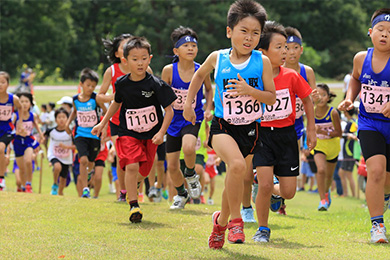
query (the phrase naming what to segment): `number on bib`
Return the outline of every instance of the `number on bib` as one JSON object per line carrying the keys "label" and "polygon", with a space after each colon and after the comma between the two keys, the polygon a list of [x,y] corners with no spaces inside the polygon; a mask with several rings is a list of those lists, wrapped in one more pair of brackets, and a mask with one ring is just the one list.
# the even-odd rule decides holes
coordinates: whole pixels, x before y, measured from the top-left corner
{"label": "number on bib", "polygon": [[265,105],[265,110],[263,116],[261,120],[265,122],[270,121],[279,120],[287,118],[292,112],[291,98],[290,97],[289,89],[283,89],[281,90],[277,90],[276,93],[276,100],[275,104],[271,106],[267,105]]}
{"label": "number on bib", "polygon": [[0,105],[0,121],[9,121],[7,120],[11,119],[12,113],[12,106],[10,106]]}
{"label": "number on bib", "polygon": [[224,113],[223,117],[229,124],[238,125],[247,125],[251,123],[261,117],[262,113],[261,106],[258,100],[254,99],[251,95],[245,95],[234,97],[228,92],[223,92],[223,109]]}
{"label": "number on bib", "polygon": [[[325,131],[328,132],[332,132],[334,131],[334,127],[332,122],[329,122],[325,123],[320,123],[315,125],[318,125],[320,129]],[[321,134],[317,134],[317,138],[320,139],[330,139],[333,138],[327,135]]]}
{"label": "number on bib", "polygon": [[70,149],[66,149],[62,148],[58,145],[55,145],[54,148],[54,156],[58,158],[64,158],[68,157],[70,153]]}
{"label": "number on bib", "polygon": [[82,127],[94,127],[97,123],[97,116],[96,111],[92,110],[90,111],[77,111],[77,121],[79,126]]}
{"label": "number on bib", "polygon": [[30,136],[33,130],[33,122],[31,121],[27,121],[29,122],[24,122],[22,123],[23,127],[26,131],[26,135],[29,136]]}
{"label": "number on bib", "polygon": [[362,86],[361,99],[367,113],[380,113],[383,107],[386,103],[390,102],[390,88],[385,87],[371,86],[364,84]]}
{"label": "number on bib", "polygon": [[[172,89],[176,95],[177,97],[173,105],[173,108],[176,110],[182,110],[184,109],[184,105],[186,101],[188,94],[188,89],[177,89],[172,87]],[[195,98],[192,102],[192,108],[194,108],[195,110],[196,104],[196,95]]]}
{"label": "number on bib", "polygon": [[296,100],[296,116],[295,118],[297,119],[301,117],[302,115],[303,117],[304,111],[304,107],[303,103],[301,99],[297,97]]}
{"label": "number on bib", "polygon": [[144,132],[150,131],[152,128],[158,124],[158,119],[156,109],[153,105],[148,107],[136,109],[127,109],[126,112],[126,122],[128,130],[130,130],[141,133]]}

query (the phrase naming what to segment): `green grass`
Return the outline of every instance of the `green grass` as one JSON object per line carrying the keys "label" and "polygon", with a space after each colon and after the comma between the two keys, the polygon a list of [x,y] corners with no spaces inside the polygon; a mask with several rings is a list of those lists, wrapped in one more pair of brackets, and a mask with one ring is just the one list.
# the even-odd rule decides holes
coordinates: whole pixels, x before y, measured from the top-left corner
{"label": "green grass", "polygon": [[[15,187],[14,175],[10,173],[6,178],[7,192],[0,192],[0,259],[53,259],[63,257],[67,259],[280,259],[388,259],[389,245],[369,245],[369,215],[363,200],[334,197],[329,212],[318,212],[317,208],[319,199],[318,195],[299,191],[295,198],[287,203],[287,217],[270,212],[271,244],[255,244],[251,239],[257,228],[257,224],[245,224],[246,243],[242,245],[233,245],[226,242],[223,250],[217,251],[208,249],[207,240],[212,228],[211,216],[214,211],[219,209],[224,176],[217,176],[217,188],[215,198],[216,205],[187,205],[184,211],[170,211],[168,202],[164,200],[160,203],[145,202],[140,204],[144,214],[143,223],[131,224],[128,220],[128,206],[115,202],[114,194],[108,194],[107,175],[104,174],[101,195],[98,200],[77,198],[74,183],[65,189],[65,197],[49,195],[52,182],[51,170],[45,159],[43,171],[42,194],[38,194],[39,180],[39,171],[34,173],[33,184],[34,194],[14,193]],[[388,213],[385,217],[386,222],[390,221]]]}

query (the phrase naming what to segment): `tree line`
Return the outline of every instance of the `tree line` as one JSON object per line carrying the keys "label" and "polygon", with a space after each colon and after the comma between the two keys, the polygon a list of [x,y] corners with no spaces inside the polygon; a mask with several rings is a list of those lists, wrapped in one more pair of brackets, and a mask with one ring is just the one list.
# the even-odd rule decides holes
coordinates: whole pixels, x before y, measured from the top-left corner
{"label": "tree line", "polygon": [[[139,36],[144,36],[151,42],[153,57],[151,66],[156,74],[160,74],[163,66],[171,62],[173,44],[169,38],[173,29],[181,25],[193,28],[199,36],[199,52],[196,60],[202,63],[211,51],[228,47],[230,43],[226,36],[226,15],[229,7],[233,0],[129,0],[125,1],[115,0],[1,0],[0,5],[0,69],[7,71],[18,78],[22,64],[27,64],[37,70],[37,78],[41,81],[55,73],[67,79],[78,79],[79,72],[85,67],[102,70],[110,65],[105,54],[101,38],[112,38],[124,32]],[[286,26],[293,26],[301,31],[305,48],[301,61],[313,67],[316,73],[324,77],[337,78],[351,70],[353,56],[357,52],[372,45],[367,33],[372,13],[377,9],[390,6],[390,0],[263,0],[259,1],[267,11],[269,20],[275,20]]]}

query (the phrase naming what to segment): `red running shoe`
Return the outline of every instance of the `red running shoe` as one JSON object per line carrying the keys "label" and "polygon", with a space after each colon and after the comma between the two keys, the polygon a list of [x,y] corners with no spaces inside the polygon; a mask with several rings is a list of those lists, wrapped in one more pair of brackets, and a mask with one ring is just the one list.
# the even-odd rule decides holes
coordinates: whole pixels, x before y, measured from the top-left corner
{"label": "red running shoe", "polygon": [[243,218],[237,218],[232,220],[231,220],[228,225],[229,232],[228,235],[228,239],[229,243],[244,243],[245,241],[245,235],[243,231],[244,227],[244,223],[242,219]]}
{"label": "red running shoe", "polygon": [[33,193],[32,188],[33,187],[29,184],[28,183],[25,187],[25,192],[28,193]]}
{"label": "red running shoe", "polygon": [[209,248],[214,249],[220,249],[223,247],[225,239],[225,233],[227,226],[223,227],[222,227],[218,224],[217,223],[217,219],[220,214],[220,211],[215,211],[212,216],[213,226],[213,230],[208,240]]}

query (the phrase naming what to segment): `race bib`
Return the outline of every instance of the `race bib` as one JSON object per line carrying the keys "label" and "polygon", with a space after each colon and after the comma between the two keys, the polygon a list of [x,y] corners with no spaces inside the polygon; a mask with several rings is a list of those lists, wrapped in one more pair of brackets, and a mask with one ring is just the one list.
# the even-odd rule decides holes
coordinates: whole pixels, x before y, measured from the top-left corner
{"label": "race bib", "polygon": [[296,116],[295,118],[297,119],[301,117],[302,115],[303,117],[304,111],[304,107],[303,103],[301,99],[297,97],[296,100]]}
{"label": "race bib", "polygon": [[26,136],[30,136],[33,130],[33,122],[31,121],[27,121],[29,122],[24,122],[22,123],[23,127],[26,131]]}
{"label": "race bib", "polygon": [[290,97],[289,89],[284,89],[280,90],[276,90],[276,101],[273,106],[265,105],[265,110],[263,116],[261,120],[265,122],[270,121],[279,120],[287,118],[292,112],[291,98]]}
{"label": "race bib", "polygon": [[371,113],[380,113],[383,107],[386,103],[390,102],[390,89],[389,87],[385,87],[371,86],[364,84],[362,84],[361,99],[365,108],[366,112]]}
{"label": "race bib", "polygon": [[54,148],[54,156],[57,158],[65,158],[69,156],[70,154],[70,149],[66,149],[62,148],[58,145],[55,145]]}
{"label": "race bib", "polygon": [[158,124],[158,121],[156,109],[153,105],[148,107],[136,109],[127,109],[126,112],[126,121],[128,130],[130,130],[141,133],[144,132],[150,131],[152,128]]}
{"label": "race bib", "polygon": [[223,94],[223,110],[224,114],[223,116],[224,120],[230,124],[237,125],[247,125],[251,123],[261,117],[262,113],[260,102],[249,95],[243,95],[235,97],[231,96],[231,93],[225,92]]}
{"label": "race bib", "polygon": [[[173,105],[173,108],[176,110],[184,110],[184,105],[186,101],[188,94],[188,89],[177,89],[172,87],[172,89],[176,95],[177,97]],[[192,102],[192,108],[194,108],[195,110],[196,104],[196,95],[195,98]]]}
{"label": "race bib", "polygon": [[92,110],[90,111],[77,111],[77,121],[79,126],[81,127],[90,128],[88,127],[93,127],[98,123],[96,111]]}
{"label": "race bib", "polygon": [[[332,122],[328,122],[326,123],[315,124],[318,125],[320,129],[325,131],[326,132],[332,132],[334,131],[334,127]],[[330,139],[333,138],[327,135],[321,134],[317,134],[317,138],[320,139]]]}
{"label": "race bib", "polygon": [[7,121],[11,119],[12,113],[12,106],[10,106],[0,105],[0,121]]}

